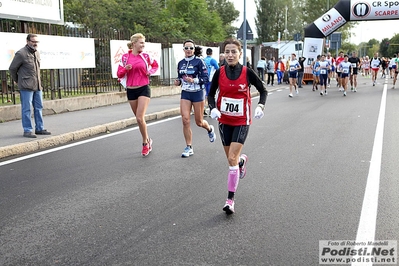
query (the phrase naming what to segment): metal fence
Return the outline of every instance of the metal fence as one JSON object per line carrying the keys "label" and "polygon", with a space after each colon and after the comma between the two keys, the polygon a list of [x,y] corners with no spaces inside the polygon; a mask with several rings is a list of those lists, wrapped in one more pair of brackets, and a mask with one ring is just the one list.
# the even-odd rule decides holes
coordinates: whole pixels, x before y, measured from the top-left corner
{"label": "metal fence", "polygon": [[[96,94],[123,90],[115,78],[112,78],[110,52],[110,40],[129,40],[131,35],[130,31],[118,31],[114,30],[104,31],[93,31],[82,28],[59,25],[15,21],[11,20],[0,19],[0,32],[29,33],[70,37],[94,38],[95,42],[95,54],[96,68],[72,69],[51,69],[41,70],[41,74],[43,89],[43,95],[44,99],[58,99],[85,94]],[[5,103],[14,104],[19,103],[19,95],[18,90],[7,71],[0,71],[1,85],[1,103]],[[151,78],[151,84],[155,86],[162,84],[171,84],[170,80],[166,81],[157,76]],[[161,47],[167,47],[163,43]]]}

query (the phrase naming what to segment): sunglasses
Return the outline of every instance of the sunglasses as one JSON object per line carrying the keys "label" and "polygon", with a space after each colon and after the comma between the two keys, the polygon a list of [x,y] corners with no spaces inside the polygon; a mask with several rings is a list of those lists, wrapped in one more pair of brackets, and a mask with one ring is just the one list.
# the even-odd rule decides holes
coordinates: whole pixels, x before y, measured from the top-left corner
{"label": "sunglasses", "polygon": [[194,50],[194,47],[184,47],[185,50]]}

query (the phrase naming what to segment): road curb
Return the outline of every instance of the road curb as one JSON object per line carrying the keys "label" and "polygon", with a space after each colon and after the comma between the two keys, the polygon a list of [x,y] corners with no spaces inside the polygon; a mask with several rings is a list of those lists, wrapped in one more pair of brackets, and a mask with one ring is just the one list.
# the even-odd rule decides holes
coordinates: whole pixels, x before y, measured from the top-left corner
{"label": "road curb", "polygon": [[[79,130],[54,136],[51,136],[43,139],[35,140],[18,144],[11,145],[0,147],[0,160],[7,157],[19,155],[53,147],[66,144],[70,142],[79,140],[101,134],[115,131],[132,126],[137,124],[136,117],[133,118],[125,119]],[[146,121],[158,120],[169,117],[180,115],[180,108],[173,108],[164,111],[156,112],[149,114],[145,116]]]}
{"label": "road curb", "polygon": [[[0,159],[12,156],[35,152],[41,150],[67,144],[67,143],[98,135],[115,131],[137,124],[136,117],[132,118],[120,120],[75,131],[58,135],[51,136],[41,139],[37,139],[22,143],[0,147]],[[146,121],[149,121],[163,119],[169,117],[180,115],[180,107],[152,113],[145,115]],[[255,97],[259,95],[257,91],[251,93],[251,97]],[[267,90],[270,92],[277,89],[276,88]]]}

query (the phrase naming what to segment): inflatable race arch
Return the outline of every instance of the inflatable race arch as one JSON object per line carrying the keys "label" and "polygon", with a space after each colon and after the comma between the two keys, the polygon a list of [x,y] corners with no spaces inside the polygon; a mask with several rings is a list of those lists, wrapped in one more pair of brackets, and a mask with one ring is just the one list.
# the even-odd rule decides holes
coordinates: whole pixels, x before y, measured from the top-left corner
{"label": "inflatable race arch", "polygon": [[315,60],[317,56],[323,53],[324,38],[328,36],[350,21],[388,20],[399,19],[399,0],[341,0],[332,8],[312,23],[305,28],[304,39],[303,56],[307,58],[304,65],[308,66]]}

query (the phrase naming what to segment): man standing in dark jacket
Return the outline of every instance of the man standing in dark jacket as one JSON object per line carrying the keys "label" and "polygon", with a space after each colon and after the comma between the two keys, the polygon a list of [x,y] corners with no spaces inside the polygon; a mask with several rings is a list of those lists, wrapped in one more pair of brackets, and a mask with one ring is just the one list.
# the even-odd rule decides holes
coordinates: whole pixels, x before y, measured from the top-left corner
{"label": "man standing in dark jacket", "polygon": [[[40,55],[37,49],[38,43],[39,43],[37,35],[33,34],[27,34],[27,45],[16,52],[9,68],[10,75],[17,84],[20,92],[21,110],[21,119],[24,132],[22,136],[30,138],[36,138],[36,135],[50,135],[51,133],[44,129],[42,111],[43,107],[41,78],[40,77]],[[31,104],[34,110],[35,130],[35,135],[33,132],[33,128],[31,118]]]}
{"label": "man standing in dark jacket", "polygon": [[301,67],[298,71],[298,88],[302,88],[302,84],[304,73],[304,61],[307,59],[304,57],[300,57],[298,61]]}

